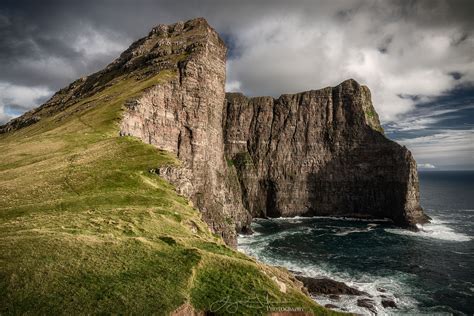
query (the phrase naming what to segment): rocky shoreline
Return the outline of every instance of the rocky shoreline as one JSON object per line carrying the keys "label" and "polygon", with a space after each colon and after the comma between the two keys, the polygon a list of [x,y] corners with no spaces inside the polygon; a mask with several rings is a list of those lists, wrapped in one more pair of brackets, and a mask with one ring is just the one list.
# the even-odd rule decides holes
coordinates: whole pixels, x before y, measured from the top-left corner
{"label": "rocky shoreline", "polygon": [[396,298],[388,294],[386,289],[382,288],[377,288],[378,295],[375,296],[340,281],[337,281],[327,277],[311,277],[294,270],[289,270],[297,280],[301,282],[308,295],[313,298],[316,302],[321,303],[322,300],[329,302],[323,304],[325,308],[346,312],[354,312],[344,307],[340,306],[340,303],[344,297],[352,297],[357,299],[357,306],[364,308],[369,313],[377,315],[381,308],[388,312],[398,308],[396,301]]}

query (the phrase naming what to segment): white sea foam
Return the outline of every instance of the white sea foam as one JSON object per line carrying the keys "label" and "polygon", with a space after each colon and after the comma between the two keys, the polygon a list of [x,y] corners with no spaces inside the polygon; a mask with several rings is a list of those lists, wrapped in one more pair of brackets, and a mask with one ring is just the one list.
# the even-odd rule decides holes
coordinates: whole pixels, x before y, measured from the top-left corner
{"label": "white sea foam", "polygon": [[474,253],[472,252],[466,252],[454,251],[450,251],[453,253],[461,255],[474,255]]}
{"label": "white sea foam", "polygon": [[345,230],[340,232],[334,233],[334,235],[339,236],[344,236],[355,233],[362,233],[367,232],[370,230],[368,229],[348,229],[350,230]]}
{"label": "white sea foam", "polygon": [[298,222],[304,220],[319,219],[323,219],[339,221],[350,221],[373,222],[392,222],[392,220],[387,218],[374,219],[364,218],[351,217],[337,216],[296,216],[292,217],[287,217],[265,218],[266,219],[259,218],[254,220],[254,222],[258,223],[260,221],[277,221]]}
{"label": "white sea foam", "polygon": [[309,220],[315,218],[313,217],[309,217],[296,216],[292,217],[283,217],[265,218],[260,218],[254,219],[254,223],[258,223],[260,221],[277,221],[296,222],[300,222],[304,220]]}
{"label": "white sea foam", "polygon": [[463,242],[472,240],[472,237],[468,235],[454,231],[451,227],[447,226],[447,222],[434,217],[431,222],[427,224],[417,226],[421,230],[417,231],[418,232],[402,229],[385,229],[385,231],[391,233],[396,234],[416,237],[423,238],[430,238],[448,241],[454,241]]}
{"label": "white sea foam", "polygon": [[239,240],[244,239],[249,239],[254,238],[263,234],[259,233],[260,232],[252,232],[252,234],[238,234],[238,238]]}
{"label": "white sea foam", "polygon": [[[321,295],[313,298],[321,305],[330,304],[338,306],[338,310],[366,315],[370,313],[367,309],[357,306],[357,300],[361,298],[370,298],[375,304],[376,311],[380,315],[399,313],[415,313],[419,312],[417,300],[415,300],[417,289],[410,286],[413,282],[414,275],[400,272],[386,277],[382,277],[378,275],[362,274],[353,275],[339,270],[335,267],[325,263],[316,264],[310,260],[296,257],[280,258],[273,256],[268,250],[273,241],[283,239],[294,234],[301,234],[303,228],[295,227],[290,229],[269,234],[257,234],[249,236],[240,236],[239,241],[239,250],[267,264],[285,267],[290,270],[299,272],[304,275],[315,277],[324,277],[343,282],[352,287],[356,288],[369,294],[369,297],[359,296],[341,295],[339,300],[333,300],[328,296]],[[384,228],[386,232],[411,236],[418,238],[434,238],[453,241],[465,241],[472,240],[471,236],[456,232],[449,225],[455,224],[435,217],[430,224],[420,226],[421,231],[416,232],[400,229],[392,229]],[[334,229],[327,225],[323,228],[313,227],[309,230],[333,230],[327,233],[341,236],[350,234],[370,231],[380,225],[370,220],[363,221],[372,222],[361,228],[334,226]],[[384,296],[397,304],[398,309],[384,309],[381,303]],[[283,218],[269,219],[269,221],[297,221],[311,219],[307,217],[299,217],[294,219]],[[346,218],[329,218],[336,220],[349,220]],[[381,287],[385,292],[378,291]],[[361,219],[352,219],[359,221]]]}
{"label": "white sea foam", "polygon": [[[345,229],[345,231],[342,227],[341,229],[343,229],[342,231],[335,233],[334,234],[334,235],[339,236],[344,236],[355,233],[363,233],[368,232],[372,230],[376,227],[378,226],[378,224],[370,223],[372,224],[368,224],[367,227],[363,228],[349,229]],[[337,228],[339,228],[338,226]]]}
{"label": "white sea foam", "polygon": [[393,221],[387,218],[373,219],[366,218],[346,217],[330,216],[332,217],[320,216],[316,216],[311,218],[324,219],[340,221],[349,221],[368,222],[372,223],[383,222],[391,222]]}

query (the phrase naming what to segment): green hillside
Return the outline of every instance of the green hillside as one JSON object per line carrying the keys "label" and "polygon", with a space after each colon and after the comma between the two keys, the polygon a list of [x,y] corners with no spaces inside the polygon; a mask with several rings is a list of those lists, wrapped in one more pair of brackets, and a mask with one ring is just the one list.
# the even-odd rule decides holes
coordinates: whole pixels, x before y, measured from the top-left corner
{"label": "green hillside", "polygon": [[[124,75],[108,83],[106,88],[87,97],[72,101],[61,111],[23,129],[0,135],[0,305],[0,314],[168,314],[186,302],[200,310],[212,310],[219,314],[267,314],[267,308],[274,309],[293,307],[311,310],[319,314],[333,314],[316,304],[299,290],[288,273],[282,270],[264,265],[225,246],[221,238],[212,234],[200,217],[200,213],[168,183],[148,170],[161,166],[180,163],[172,154],[161,151],[132,137],[119,137],[118,124],[125,101],[138,95],[145,89],[175,76],[173,72],[163,71],[157,75],[147,79]],[[283,293],[275,279],[286,284],[286,293]]]}

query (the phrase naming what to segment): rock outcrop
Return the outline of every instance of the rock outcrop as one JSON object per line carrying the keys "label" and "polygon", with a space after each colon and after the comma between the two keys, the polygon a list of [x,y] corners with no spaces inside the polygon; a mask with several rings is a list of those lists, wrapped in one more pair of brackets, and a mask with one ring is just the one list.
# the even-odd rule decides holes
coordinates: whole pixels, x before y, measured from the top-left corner
{"label": "rock outcrop", "polygon": [[353,80],[348,80],[335,87],[289,95],[283,95],[277,99],[270,97],[260,97],[248,98],[239,93],[227,93],[226,98],[226,118],[223,124],[227,158],[235,165],[241,185],[244,205],[254,217],[323,216],[342,216],[362,218],[386,218],[403,227],[410,227],[427,220],[420,206],[416,165],[410,151],[385,137],[372,103],[369,89]]}
{"label": "rock outcrop", "polygon": [[228,244],[235,245],[237,231],[247,230],[252,217],[307,216],[315,215],[390,218],[398,225],[408,227],[426,219],[418,202],[418,182],[415,162],[407,149],[385,138],[376,113],[372,105],[368,88],[350,79],[336,87],[282,96],[277,99],[266,97],[249,98],[237,93],[225,94],[225,78],[226,48],[219,36],[204,19],[200,18],[184,22],[157,26],[145,37],[135,42],[117,59],[103,70],[74,82],[54,95],[47,103],[0,127],[0,133],[12,131],[35,123],[44,118],[62,111],[79,100],[99,92],[112,81],[124,77],[147,78],[162,74],[166,78],[134,99],[126,102],[122,119],[119,126],[121,136],[134,136],[161,149],[175,153],[182,166],[161,168],[154,171],[174,184],[179,192],[188,197],[202,213],[203,218],[214,232],[221,234]]}
{"label": "rock outcrop", "polygon": [[368,295],[367,293],[359,290],[355,288],[349,286],[342,282],[337,281],[327,278],[316,278],[308,277],[300,275],[295,275],[296,279],[302,282],[307,289],[311,295],[353,295],[355,296]]}

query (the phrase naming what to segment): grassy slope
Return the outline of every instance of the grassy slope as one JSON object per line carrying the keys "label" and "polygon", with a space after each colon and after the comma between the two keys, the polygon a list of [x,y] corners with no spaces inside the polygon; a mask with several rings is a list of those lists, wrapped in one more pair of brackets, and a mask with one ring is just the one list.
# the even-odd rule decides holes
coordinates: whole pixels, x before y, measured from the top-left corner
{"label": "grassy slope", "polygon": [[[69,107],[66,111],[21,130],[0,136],[0,294],[0,314],[74,314],[107,313],[166,314],[187,301],[200,310],[215,309],[220,315],[236,310],[243,314],[262,314],[266,312],[265,300],[269,300],[273,306],[296,306],[322,313],[330,313],[316,305],[292,286],[288,274],[278,269],[265,266],[225,246],[221,239],[211,234],[195,209],[184,198],[177,195],[172,186],[147,170],[163,165],[180,163],[171,154],[161,151],[130,137],[119,137],[117,124],[124,102],[149,87],[173,76],[169,71],[145,80],[123,77],[117,79],[106,89]],[[270,279],[274,276],[288,283],[287,295],[282,293],[275,282]]]}

